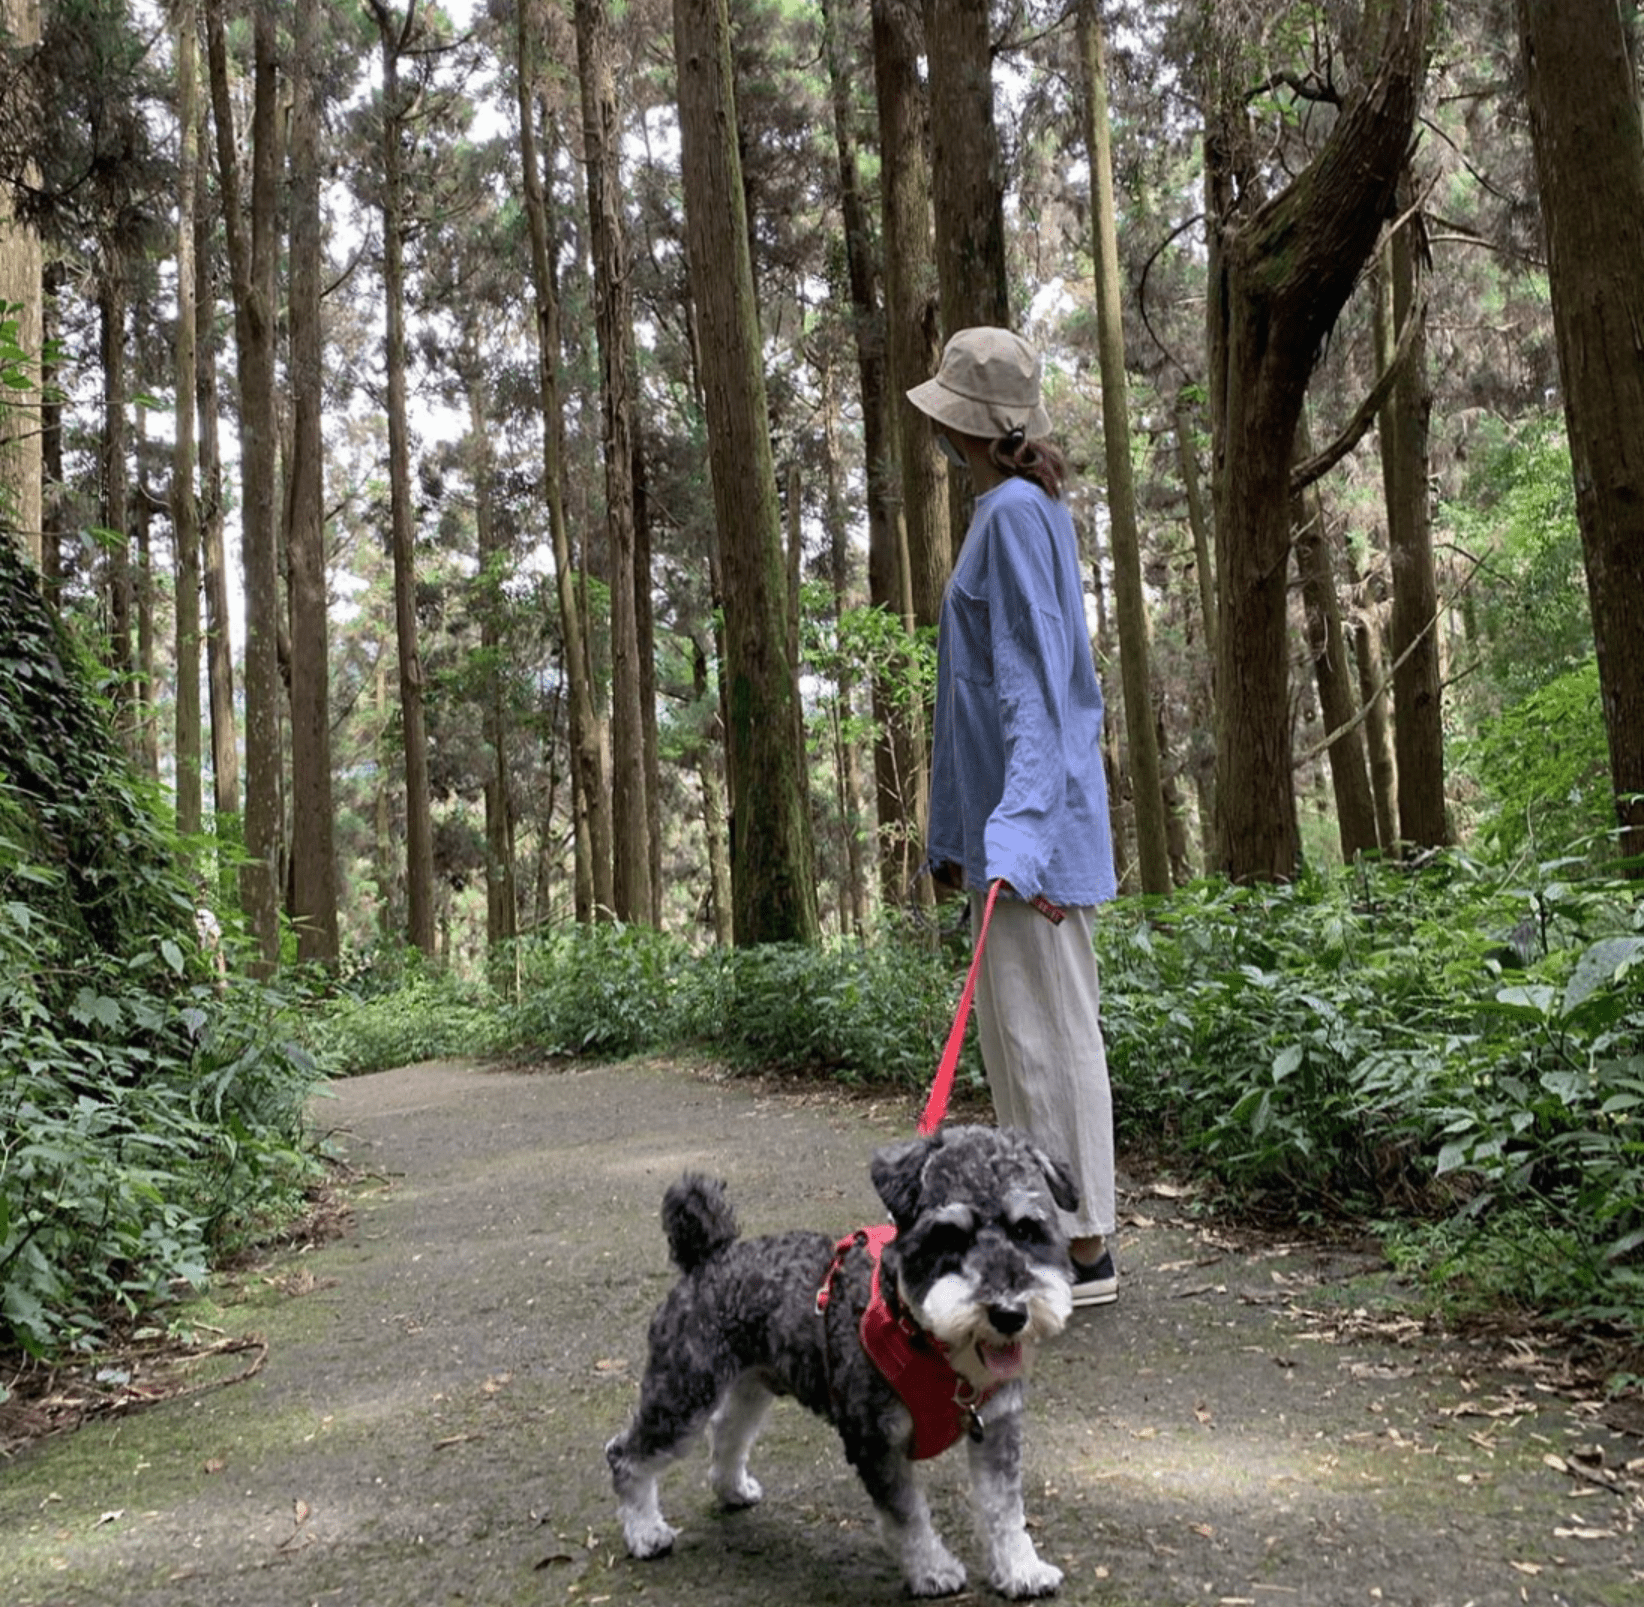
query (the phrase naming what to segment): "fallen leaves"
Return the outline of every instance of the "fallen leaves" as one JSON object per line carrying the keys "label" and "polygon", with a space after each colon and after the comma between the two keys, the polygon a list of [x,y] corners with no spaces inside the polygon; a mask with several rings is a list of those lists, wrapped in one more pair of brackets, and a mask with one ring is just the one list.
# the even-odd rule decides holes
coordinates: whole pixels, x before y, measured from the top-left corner
{"label": "fallen leaves", "polygon": [[[129,1412],[160,1401],[201,1394],[246,1381],[261,1371],[268,1358],[268,1345],[261,1335],[221,1336],[203,1341],[146,1329],[119,1350],[78,1366],[34,1372],[8,1380],[7,1396],[0,1404],[0,1458],[9,1456],[29,1441],[74,1429],[90,1419]],[[251,1357],[247,1364],[226,1375],[203,1378],[195,1376],[207,1362],[240,1355]]]}

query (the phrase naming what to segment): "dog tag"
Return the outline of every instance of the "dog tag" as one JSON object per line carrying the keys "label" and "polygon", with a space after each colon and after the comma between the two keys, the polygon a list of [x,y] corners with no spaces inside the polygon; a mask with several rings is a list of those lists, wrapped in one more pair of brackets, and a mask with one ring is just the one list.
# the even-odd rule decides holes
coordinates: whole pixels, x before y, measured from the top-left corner
{"label": "dog tag", "polygon": [[967,1431],[969,1439],[974,1443],[980,1444],[983,1440],[985,1431],[983,1422],[976,1408],[972,1406],[967,1408],[969,1420]]}

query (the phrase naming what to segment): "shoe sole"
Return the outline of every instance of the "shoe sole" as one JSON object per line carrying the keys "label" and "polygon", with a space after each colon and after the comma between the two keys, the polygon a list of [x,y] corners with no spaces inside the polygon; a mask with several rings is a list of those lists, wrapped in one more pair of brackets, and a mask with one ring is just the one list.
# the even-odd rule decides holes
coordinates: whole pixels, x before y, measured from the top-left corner
{"label": "shoe sole", "polygon": [[1112,1284],[1080,1287],[1076,1285],[1073,1291],[1072,1302],[1075,1308],[1093,1307],[1116,1303],[1118,1296],[1116,1281]]}

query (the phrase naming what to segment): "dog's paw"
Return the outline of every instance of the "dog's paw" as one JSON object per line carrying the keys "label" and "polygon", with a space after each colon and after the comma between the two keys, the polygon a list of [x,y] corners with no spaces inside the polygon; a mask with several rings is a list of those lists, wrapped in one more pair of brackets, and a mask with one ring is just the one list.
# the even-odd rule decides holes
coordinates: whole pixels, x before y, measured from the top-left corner
{"label": "dog's paw", "polygon": [[1001,1570],[992,1580],[994,1588],[1007,1599],[1020,1600],[1040,1598],[1054,1594],[1061,1586],[1064,1576],[1062,1570],[1034,1556],[1007,1570]]}
{"label": "dog's paw", "polygon": [[660,1518],[652,1520],[642,1520],[625,1523],[624,1536],[628,1552],[635,1559],[648,1560],[667,1556],[672,1550],[678,1531]]}
{"label": "dog's paw", "polygon": [[742,1510],[758,1504],[763,1500],[763,1489],[758,1480],[744,1470],[733,1477],[715,1478],[711,1486],[723,1509],[727,1511]]}
{"label": "dog's paw", "polygon": [[945,1553],[940,1557],[927,1558],[917,1570],[908,1572],[906,1579],[909,1595],[916,1598],[933,1598],[958,1594],[965,1589],[967,1578],[964,1566],[952,1556]]}

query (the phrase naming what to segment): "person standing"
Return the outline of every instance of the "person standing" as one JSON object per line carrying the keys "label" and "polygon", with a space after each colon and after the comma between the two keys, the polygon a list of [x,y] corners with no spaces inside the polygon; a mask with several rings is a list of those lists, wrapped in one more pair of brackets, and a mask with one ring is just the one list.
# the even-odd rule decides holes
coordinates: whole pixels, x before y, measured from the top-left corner
{"label": "person standing", "polygon": [[938,450],[972,479],[976,505],[943,602],[940,619],[927,850],[932,874],[944,886],[969,889],[973,931],[980,935],[987,890],[1002,881],[977,979],[976,1006],[981,1048],[997,1121],[1020,1128],[1070,1163],[1081,1202],[1069,1221],[1076,1307],[1106,1304],[1117,1299],[1112,1099],[1099,1016],[1099,989],[1093,942],[1096,907],[1116,894],[1107,791],[1100,747],[1104,706],[1089,641],[1076,535],[1061,493],[1066,470],[1040,396],[1041,361],[1030,343],[1005,328],[979,327],[957,331],[946,344],[937,375],[905,394],[933,422]]}

